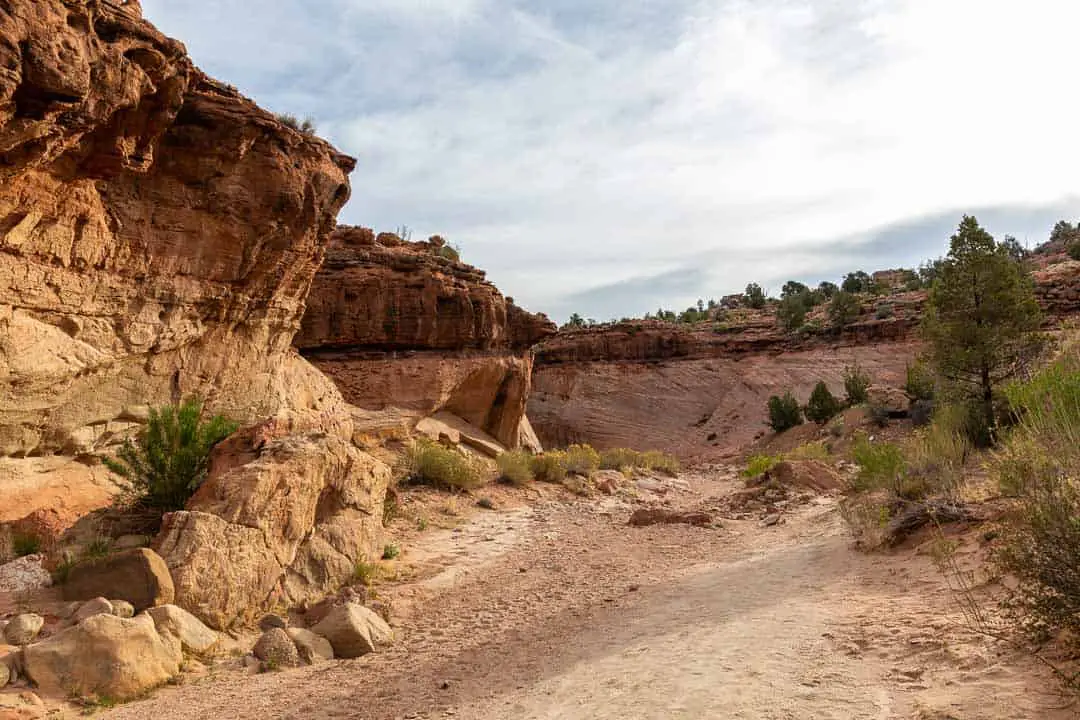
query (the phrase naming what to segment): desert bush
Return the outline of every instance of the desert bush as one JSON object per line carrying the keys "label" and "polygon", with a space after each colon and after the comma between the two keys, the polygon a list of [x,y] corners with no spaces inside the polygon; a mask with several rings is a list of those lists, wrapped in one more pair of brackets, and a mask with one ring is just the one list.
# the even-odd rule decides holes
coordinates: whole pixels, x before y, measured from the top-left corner
{"label": "desert bush", "polygon": [[837,439],[843,437],[846,429],[846,425],[843,418],[838,418],[829,424],[828,431],[830,436]]}
{"label": "desert bush", "polygon": [[760,309],[765,307],[767,298],[762,288],[757,283],[751,283],[747,285],[744,295],[744,301],[749,308]]}
{"label": "desert bush", "polygon": [[1080,261],[1080,242],[1074,242],[1069,246],[1067,251],[1068,255],[1071,259]]}
{"label": "desert bush", "polygon": [[806,297],[802,294],[788,294],[783,297],[777,306],[776,315],[778,321],[785,330],[792,332],[801,327],[806,319],[808,304]]}
{"label": "desert bush", "polygon": [[441,246],[437,249],[437,253],[439,256],[454,262],[460,262],[460,251],[458,247],[449,244]]}
{"label": "desert bush", "polygon": [[316,131],[316,126],[314,122],[311,118],[307,118],[300,120],[294,115],[287,113],[281,113],[275,115],[278,121],[296,131],[309,135],[313,135]]}
{"label": "desert bush", "polygon": [[875,319],[882,320],[892,318],[894,315],[894,308],[892,304],[888,303],[879,303],[875,309]]}
{"label": "desert bush", "polygon": [[847,405],[852,406],[858,405],[866,402],[868,398],[867,390],[871,384],[871,380],[869,376],[857,363],[845,367],[843,373],[843,378]]}
{"label": "desert bush", "polygon": [[881,489],[889,490],[899,496],[901,492],[903,479],[906,469],[906,463],[901,448],[895,444],[883,442],[872,442],[864,435],[860,435],[852,447],[853,459],[859,467],[859,472],[853,482],[853,489],[859,492]]}
{"label": "desert bush", "polygon": [[811,442],[803,444],[786,454],[785,458],[797,460],[809,460],[828,461],[830,458],[830,453],[824,442]]}
{"label": "desert bush", "polygon": [[356,561],[354,568],[352,582],[366,586],[371,586],[378,575],[379,569],[377,563],[368,562],[363,559]]}
{"label": "desert bush", "polygon": [[483,481],[480,471],[475,462],[466,457],[454,448],[446,447],[428,438],[420,438],[413,441],[406,450],[404,457],[404,470],[405,480],[410,483],[427,485],[446,490],[463,490],[480,486]]}
{"label": "desert bush", "polygon": [[932,421],[934,410],[934,404],[932,400],[915,400],[910,403],[909,414],[912,422],[915,427],[923,427],[927,425]]}
{"label": "desert bush", "polygon": [[808,401],[805,411],[806,418],[818,424],[824,424],[837,415],[842,409],[842,405],[831,392],[824,381],[819,381],[814,388]]}
{"label": "desert bush", "polygon": [[600,465],[600,454],[588,444],[575,444],[565,448],[563,462],[567,473],[588,477],[598,470]]}
{"label": "desert bush", "polygon": [[920,361],[906,366],[906,379],[903,388],[908,396],[917,400],[933,400],[935,393],[935,378],[925,363]]}
{"label": "desert bush", "polygon": [[747,465],[742,474],[748,478],[755,478],[760,476],[769,471],[783,460],[782,456],[776,455],[758,454],[750,457],[747,461]]}
{"label": "desert bush", "polygon": [[532,470],[536,479],[544,482],[561,483],[567,475],[564,453],[559,451],[549,451],[536,456],[532,460]]}
{"label": "desert bush", "polygon": [[523,486],[535,479],[532,467],[533,458],[532,454],[521,449],[501,453],[496,460],[500,480],[516,486]]}
{"label": "desert bush", "polygon": [[775,432],[782,432],[803,423],[802,411],[797,401],[790,391],[783,396],[771,396],[768,401],[769,424]]}
{"label": "desert bush", "polygon": [[205,479],[208,471],[210,454],[215,445],[233,433],[239,425],[220,414],[204,419],[202,401],[192,397],[177,407],[169,405],[151,409],[147,426],[140,432],[135,441],[127,440],[114,458],[103,458],[105,465],[113,472],[128,481],[134,504],[152,510],[165,512],[181,510]]}
{"label": "desert bush", "polygon": [[673,455],[659,451],[647,451],[641,455],[640,467],[647,470],[662,472],[669,475],[674,476],[680,472],[681,468],[681,464],[678,459]]}
{"label": "desert bush", "polygon": [[639,467],[641,463],[641,453],[631,449],[625,448],[613,448],[601,451],[600,456],[600,469],[609,470],[621,470],[631,468]]}
{"label": "desert bush", "polygon": [[847,291],[840,291],[834,295],[828,306],[827,313],[833,328],[840,329],[856,321],[862,310],[861,303],[855,295]]}
{"label": "desert bush", "polygon": [[401,551],[399,545],[395,543],[389,543],[383,546],[382,560],[391,560],[395,559],[399,556]]}
{"label": "desert bush", "polygon": [[964,408],[955,406],[944,406],[935,413],[932,423],[916,433],[909,445],[907,452],[909,478],[913,482],[920,479],[928,492],[951,494],[959,487],[963,477],[963,468],[972,448],[966,432],[967,417]]}

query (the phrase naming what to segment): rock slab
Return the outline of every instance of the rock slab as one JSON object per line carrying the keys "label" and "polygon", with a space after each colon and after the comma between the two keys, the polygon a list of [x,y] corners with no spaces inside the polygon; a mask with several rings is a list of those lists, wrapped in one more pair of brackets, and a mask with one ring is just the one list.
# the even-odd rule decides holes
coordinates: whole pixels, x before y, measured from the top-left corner
{"label": "rock slab", "polygon": [[378,615],[364,606],[354,603],[347,603],[333,609],[312,631],[328,640],[332,646],[335,656],[341,658],[355,658],[375,651],[378,646],[389,644],[393,641],[393,632],[387,623]]}
{"label": "rock slab", "polygon": [[70,600],[89,600],[100,597],[114,598],[126,601],[138,612],[160,605],[173,603],[175,593],[172,579],[164,560],[155,551],[145,548],[139,548],[121,552],[104,558],[87,561],[73,567],[63,587],[64,598]]}

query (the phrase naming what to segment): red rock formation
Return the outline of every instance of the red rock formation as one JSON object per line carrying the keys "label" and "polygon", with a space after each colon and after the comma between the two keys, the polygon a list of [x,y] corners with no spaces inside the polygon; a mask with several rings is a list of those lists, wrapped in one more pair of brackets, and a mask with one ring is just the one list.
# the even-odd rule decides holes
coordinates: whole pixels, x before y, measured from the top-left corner
{"label": "red rock formation", "polygon": [[[50,498],[48,492],[24,492],[51,480],[36,474],[43,454],[94,454],[145,419],[146,406],[201,393],[212,408],[247,423],[273,418],[274,433],[231,464],[217,462],[206,493],[227,483],[229,490],[195,499],[191,516],[170,523],[160,545],[177,582],[177,600],[223,626],[253,607],[284,599],[300,600],[340,581],[361,549],[376,542],[387,469],[352,445],[352,413],[332,383],[299,357],[292,345],[312,278],[319,266],[337,213],[349,196],[347,175],[355,163],[321,140],[291,129],[232,89],[205,76],[190,63],[183,46],[141,19],[138,4],[102,0],[6,0],[0,3],[0,466],[0,498],[13,486],[23,498]],[[295,504],[257,522],[246,512],[280,481],[286,467]],[[231,558],[243,558],[226,571],[191,578],[192,568],[210,568]],[[341,502],[315,502],[342,495]]]}
{"label": "red rock formation", "polygon": [[530,384],[532,359],[528,348],[556,331],[547,317],[529,314],[504,298],[479,270],[442,254],[442,239],[416,243],[404,242],[390,233],[378,235],[364,228],[340,228],[312,287],[307,310],[295,342],[301,353],[336,382],[350,403],[376,411],[392,405],[422,417],[446,409],[484,430],[504,444],[516,446]]}
{"label": "red rock formation", "polygon": [[[691,460],[730,456],[765,430],[767,397],[792,389],[803,403],[818,380],[826,380],[835,394],[843,393],[842,378],[845,366],[857,361],[876,383],[895,386],[903,383],[906,366],[920,350],[914,333],[925,302],[924,292],[900,292],[865,304],[860,319],[838,333],[825,329],[821,308],[810,315],[820,328],[800,335],[783,332],[771,311],[737,310],[732,324],[686,326],[654,321],[632,322],[561,332],[538,348],[528,414],[543,444],[553,446],[585,441],[602,448],[621,446],[669,451]],[[1036,292],[1052,327],[1065,315],[1080,311],[1080,262],[1063,262],[1036,272]],[[876,319],[876,304],[889,304],[891,317]]]}

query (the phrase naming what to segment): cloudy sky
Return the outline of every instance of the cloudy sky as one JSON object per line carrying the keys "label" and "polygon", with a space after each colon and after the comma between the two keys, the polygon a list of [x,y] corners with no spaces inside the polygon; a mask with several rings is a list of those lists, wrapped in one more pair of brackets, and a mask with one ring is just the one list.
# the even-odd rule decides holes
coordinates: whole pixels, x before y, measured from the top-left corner
{"label": "cloudy sky", "polygon": [[1067,0],[323,0],[142,0],[146,17],[185,43],[198,64],[272,110],[313,117],[321,134],[358,159],[351,201],[340,220],[385,230],[408,225],[416,239],[442,233],[521,305],[562,319],[574,311],[603,320],[739,291],[750,279],[776,291],[785,279],[837,279],[844,271],[910,265],[941,253],[962,212],[974,212],[992,232],[1037,245],[1057,219],[1080,219],[1080,94],[1075,85],[1075,49],[1080,3]]}

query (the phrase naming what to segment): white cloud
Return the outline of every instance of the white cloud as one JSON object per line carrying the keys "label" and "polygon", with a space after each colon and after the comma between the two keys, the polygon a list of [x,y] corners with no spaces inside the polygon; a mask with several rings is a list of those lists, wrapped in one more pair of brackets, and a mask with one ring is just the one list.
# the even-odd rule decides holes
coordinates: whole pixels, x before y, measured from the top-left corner
{"label": "white cloud", "polygon": [[[1080,5],[1049,0],[1016,3],[993,0],[748,0],[627,3],[610,0],[556,0],[543,3],[484,0],[334,0],[314,6],[294,0],[261,3],[257,14],[246,1],[143,0],[147,15],[187,43],[198,61],[275,109],[315,114],[322,131],[361,160],[344,220],[385,228],[409,223],[420,235],[439,232],[462,244],[466,259],[490,270],[493,280],[526,306],[564,316],[574,309],[601,316],[641,313],[658,302],[643,291],[640,307],[627,305],[626,280],[663,276],[662,290],[674,305],[736,289],[752,278],[768,283],[844,266],[844,259],[820,256],[838,240],[873,236],[872,229],[911,218],[978,207],[1051,205],[1080,191],[1073,126],[1080,100],[1072,90],[1072,40],[1080,21]],[[1032,216],[1001,215],[998,232],[1028,232]],[[692,267],[684,293],[672,293],[671,272]],[[622,282],[617,308],[604,303],[602,288]],[[899,251],[890,260],[918,260]],[[590,307],[569,307],[575,297]],[[1076,200],[1063,209],[1080,213]]]}

